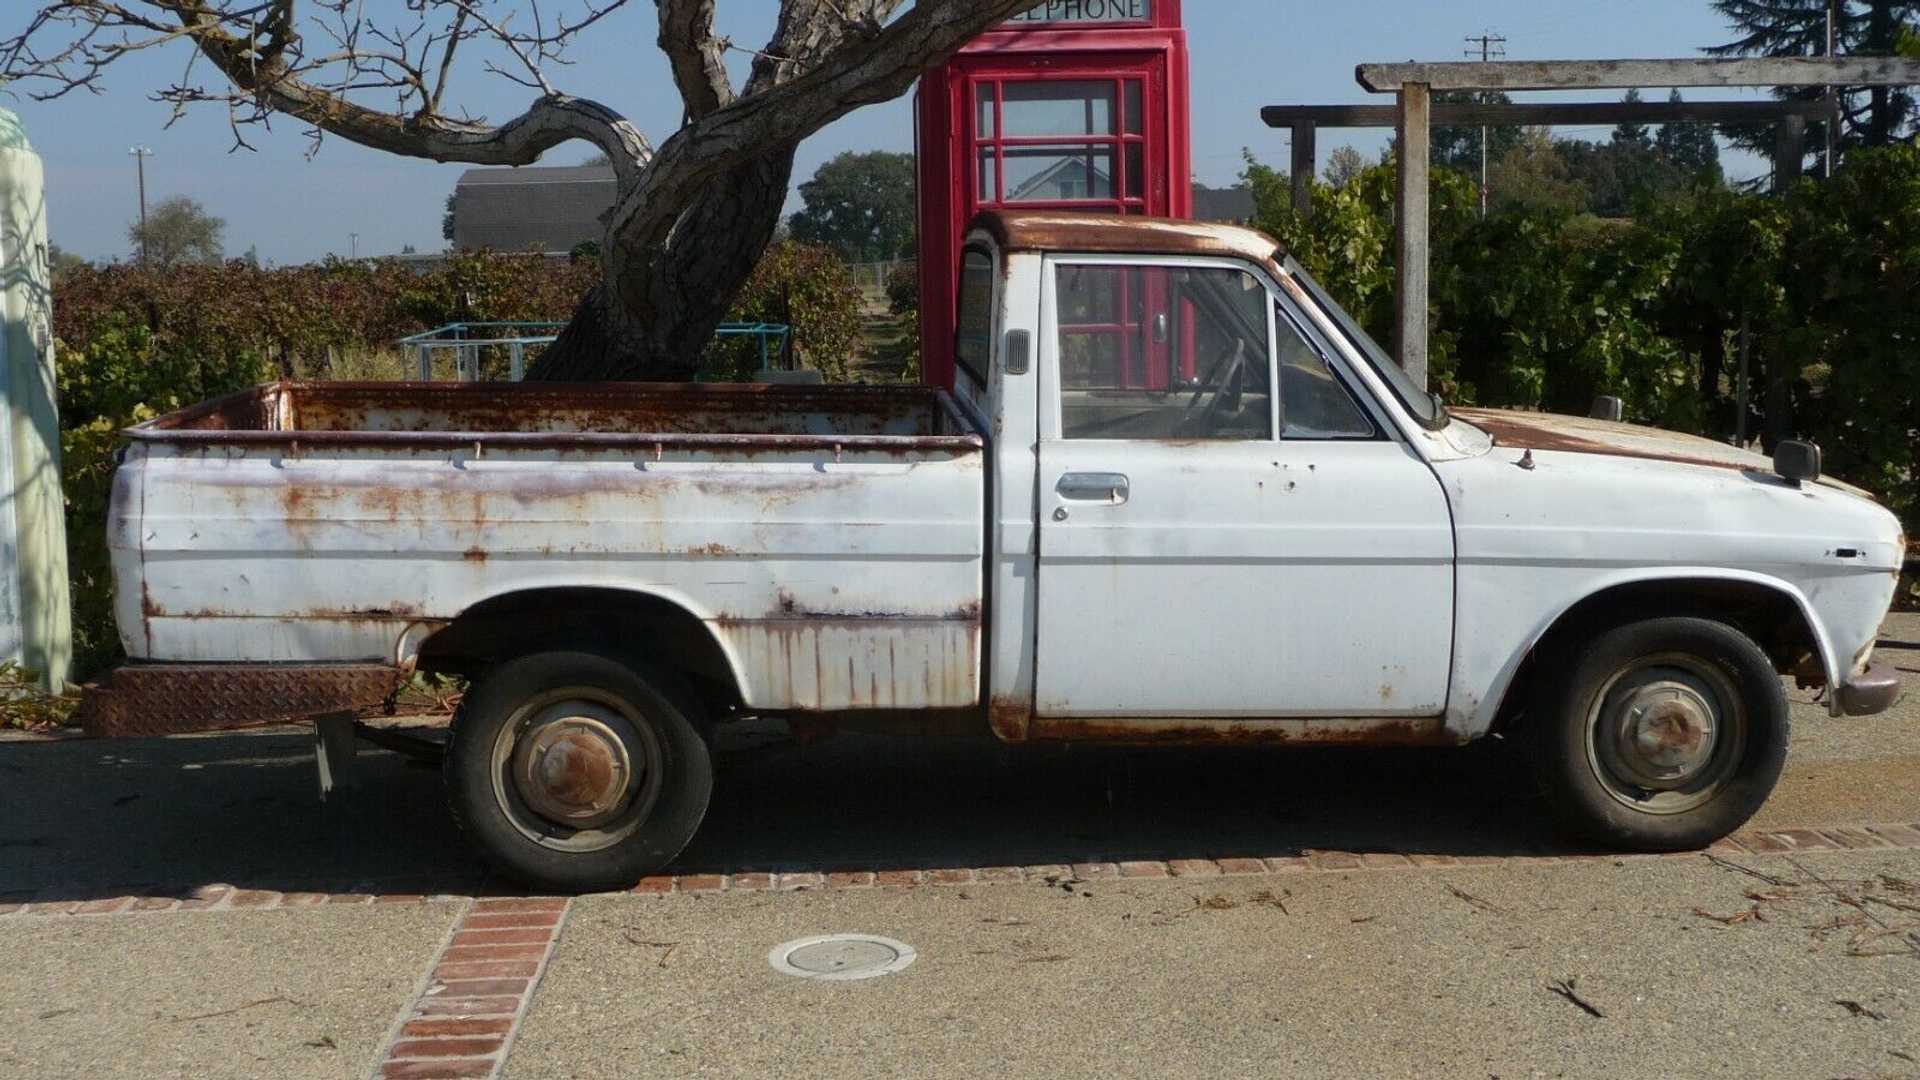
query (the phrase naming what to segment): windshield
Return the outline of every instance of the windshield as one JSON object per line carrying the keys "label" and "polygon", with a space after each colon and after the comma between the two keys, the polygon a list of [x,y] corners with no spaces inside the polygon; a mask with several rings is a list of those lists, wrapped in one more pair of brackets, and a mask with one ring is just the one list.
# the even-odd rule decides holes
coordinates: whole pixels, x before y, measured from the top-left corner
{"label": "windshield", "polygon": [[1361,354],[1392,389],[1403,405],[1425,426],[1435,429],[1443,428],[1449,420],[1440,397],[1426,391],[1412,380],[1400,366],[1326,291],[1298,262],[1289,257],[1286,261],[1286,271],[1308,290],[1329,317],[1333,319],[1352,347]]}

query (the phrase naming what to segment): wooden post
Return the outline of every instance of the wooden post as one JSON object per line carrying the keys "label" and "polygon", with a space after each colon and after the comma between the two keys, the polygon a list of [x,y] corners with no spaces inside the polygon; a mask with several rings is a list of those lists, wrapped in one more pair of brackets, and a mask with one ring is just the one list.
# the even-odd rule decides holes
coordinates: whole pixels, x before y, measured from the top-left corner
{"label": "wooden post", "polygon": [[1430,108],[1431,92],[1426,84],[1408,83],[1399,89],[1397,256],[1397,343],[1400,365],[1417,384],[1425,387],[1428,381],[1429,307]]}
{"label": "wooden post", "polygon": [[1292,200],[1295,211],[1305,220],[1312,220],[1312,182],[1317,172],[1317,126],[1311,121],[1295,123],[1292,127]]}
{"label": "wooden post", "polygon": [[1774,156],[1774,173],[1773,190],[1777,193],[1786,193],[1801,179],[1804,162],[1806,138],[1806,123],[1804,116],[1785,116],[1777,123]]}

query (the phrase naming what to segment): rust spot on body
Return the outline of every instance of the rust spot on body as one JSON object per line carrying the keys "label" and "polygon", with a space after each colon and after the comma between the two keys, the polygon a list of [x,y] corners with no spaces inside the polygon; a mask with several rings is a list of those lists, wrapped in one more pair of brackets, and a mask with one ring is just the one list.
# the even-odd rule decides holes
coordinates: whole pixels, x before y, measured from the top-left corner
{"label": "rust spot on body", "polygon": [[1032,720],[1029,736],[1037,742],[1089,742],[1146,746],[1169,745],[1289,745],[1312,746],[1444,747],[1457,746],[1463,741],[1448,731],[1442,718],[1390,719],[1341,721],[1147,720],[1037,717]]}
{"label": "rust spot on body", "polygon": [[1018,699],[997,697],[989,704],[989,726],[997,738],[1006,743],[1023,743],[1029,740],[1032,720],[1032,708],[1027,702]]}

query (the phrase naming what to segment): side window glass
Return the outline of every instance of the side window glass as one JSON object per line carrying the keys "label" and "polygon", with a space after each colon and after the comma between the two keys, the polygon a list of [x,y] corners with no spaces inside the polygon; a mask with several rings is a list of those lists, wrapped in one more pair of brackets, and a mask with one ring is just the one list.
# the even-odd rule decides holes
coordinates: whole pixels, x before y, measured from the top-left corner
{"label": "side window glass", "polygon": [[1289,440],[1373,439],[1378,434],[1372,422],[1350,394],[1322,355],[1308,342],[1281,309],[1276,323],[1279,354],[1279,406],[1282,437]]}
{"label": "side window glass", "polygon": [[987,252],[969,248],[964,255],[959,285],[955,352],[957,363],[982,386],[987,386],[992,352],[994,281],[992,258]]}
{"label": "side window glass", "polygon": [[1161,440],[1270,441],[1273,437],[1269,293],[1257,278],[1244,271],[1208,268],[1068,265],[1057,268],[1056,299],[1063,438],[1074,440]]}

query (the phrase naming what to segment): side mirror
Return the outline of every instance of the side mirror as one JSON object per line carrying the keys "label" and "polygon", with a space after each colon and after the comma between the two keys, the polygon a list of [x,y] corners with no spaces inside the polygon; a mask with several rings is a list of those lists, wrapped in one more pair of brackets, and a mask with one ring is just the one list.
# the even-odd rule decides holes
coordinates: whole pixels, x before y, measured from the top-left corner
{"label": "side mirror", "polygon": [[1597,398],[1589,414],[1590,418],[1617,423],[1624,420],[1624,402],[1621,398],[1609,396],[1603,396]]}
{"label": "side mirror", "polygon": [[1823,473],[1823,454],[1821,448],[1814,443],[1802,441],[1784,441],[1777,446],[1774,457],[1774,465],[1776,473],[1795,485],[1819,480]]}

